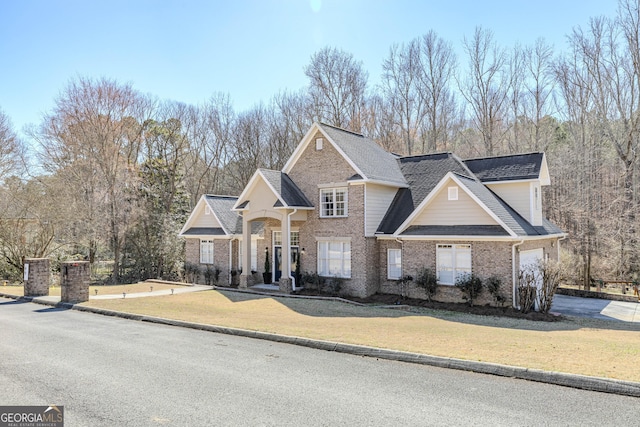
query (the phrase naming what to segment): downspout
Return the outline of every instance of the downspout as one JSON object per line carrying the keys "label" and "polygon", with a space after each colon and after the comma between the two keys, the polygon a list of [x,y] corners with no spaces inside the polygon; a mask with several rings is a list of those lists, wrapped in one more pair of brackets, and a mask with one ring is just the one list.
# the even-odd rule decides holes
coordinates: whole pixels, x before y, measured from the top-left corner
{"label": "downspout", "polygon": [[524,240],[520,240],[522,241],[513,244],[512,247],[512,307],[517,308],[516,301],[516,283],[517,279],[516,268],[516,259],[515,255],[516,253],[516,247],[524,243]]}
{"label": "downspout", "polygon": [[231,285],[232,283],[232,270],[233,266],[232,259],[232,253],[233,253],[232,249],[233,245],[233,241],[238,239],[231,238],[230,241],[229,247],[229,251],[228,280],[228,284]]}
{"label": "downspout", "polygon": [[[287,229],[289,233],[288,245],[287,256],[289,256],[289,260],[290,260],[291,250],[291,237],[290,239],[291,231],[291,216],[296,213],[297,213],[298,209],[294,207],[294,209],[291,213],[287,214]],[[292,291],[295,291],[296,289],[295,277],[292,277],[291,272],[291,268],[289,268],[287,273],[287,277],[291,280],[292,286]],[[298,253],[298,257],[300,257],[300,253]],[[290,261],[289,263],[289,267],[291,267]],[[301,261],[298,258],[297,262]]]}

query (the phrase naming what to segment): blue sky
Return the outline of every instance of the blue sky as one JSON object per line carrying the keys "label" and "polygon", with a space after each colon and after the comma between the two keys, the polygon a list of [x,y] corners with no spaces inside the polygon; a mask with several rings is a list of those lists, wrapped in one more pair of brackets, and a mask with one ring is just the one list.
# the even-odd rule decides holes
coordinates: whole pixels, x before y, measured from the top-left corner
{"label": "blue sky", "polygon": [[587,26],[590,17],[616,15],[617,0],[451,0],[447,1],[389,0],[230,0],[0,0],[0,109],[9,116],[18,132],[26,124],[39,122],[42,115],[53,107],[54,100],[72,78],[79,76],[96,78],[105,77],[129,84],[141,92],[190,104],[200,104],[216,92],[228,93],[236,110],[245,110],[262,101],[266,102],[281,89],[297,90],[308,84],[303,70],[313,53],[325,46],[332,46],[352,53],[368,70],[370,86],[378,83],[382,64],[392,44],[407,42],[431,29],[461,51],[463,37],[471,37],[477,25],[491,30],[501,45],[531,44],[540,36],[555,46],[557,52],[565,48],[565,37],[575,26]]}

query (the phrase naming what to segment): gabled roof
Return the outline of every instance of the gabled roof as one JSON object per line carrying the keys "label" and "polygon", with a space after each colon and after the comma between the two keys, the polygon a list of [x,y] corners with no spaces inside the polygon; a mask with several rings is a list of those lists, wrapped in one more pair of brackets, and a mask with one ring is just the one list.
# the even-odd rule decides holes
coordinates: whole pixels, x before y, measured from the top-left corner
{"label": "gabled roof", "polygon": [[356,172],[349,180],[361,179],[366,182],[374,182],[402,187],[406,187],[406,182],[397,162],[397,156],[386,151],[374,141],[360,134],[322,123],[314,123],[295,150],[283,168],[283,172],[288,173],[293,167],[311,141],[316,132],[320,131],[326,138],[329,143],[340,153]]}
{"label": "gabled roof", "polygon": [[242,193],[237,200],[232,209],[236,211],[242,210],[248,207],[250,203],[250,195],[260,179],[264,181],[273,193],[277,199],[273,207],[278,208],[284,207],[286,208],[313,209],[314,207],[304,194],[290,178],[286,173],[268,169],[260,168],[254,174],[245,187]]}
{"label": "gabled roof", "polygon": [[[532,225],[478,179],[470,169],[467,163],[450,153],[437,154],[398,158],[398,162],[410,188],[402,188],[398,190],[376,233],[381,234],[395,234],[399,236],[416,236],[420,235],[439,236],[445,235],[456,236],[505,236],[518,237],[541,236],[553,234],[562,234],[562,231],[545,219],[542,226],[537,227]],[[418,214],[417,210],[424,206],[428,198],[433,196],[435,191],[442,186],[447,179],[454,179],[499,225],[494,226],[466,225],[461,226],[411,225],[412,218]],[[523,163],[521,159],[512,160],[520,156],[505,156],[506,164]],[[545,162],[543,157],[537,157],[541,166]],[[530,177],[537,172],[531,172]]]}
{"label": "gabled roof", "polygon": [[402,157],[396,160],[409,188],[402,188],[398,190],[391,205],[380,224],[376,233],[392,234],[422,202],[449,171],[465,175],[473,175],[458,158],[451,153],[440,153],[436,154]]}
{"label": "gabled roof", "polygon": [[548,185],[549,181],[548,170],[544,153],[530,153],[523,154],[493,157],[472,159],[463,161],[469,169],[473,172],[475,176],[483,182],[494,182],[524,180],[540,179],[543,185]]}
{"label": "gabled roof", "polygon": [[[237,201],[237,198],[232,196],[211,195],[205,194],[200,199],[179,234],[179,236],[228,236],[242,234],[242,217],[231,209]],[[220,227],[193,227],[196,217],[201,210],[197,208],[203,205],[208,207],[215,218]],[[252,234],[259,234],[264,224],[257,222],[252,222]]]}
{"label": "gabled roof", "polygon": [[286,173],[278,171],[266,169],[259,169],[265,180],[276,192],[280,203],[276,203],[276,206],[312,208],[313,205],[299,188]]}

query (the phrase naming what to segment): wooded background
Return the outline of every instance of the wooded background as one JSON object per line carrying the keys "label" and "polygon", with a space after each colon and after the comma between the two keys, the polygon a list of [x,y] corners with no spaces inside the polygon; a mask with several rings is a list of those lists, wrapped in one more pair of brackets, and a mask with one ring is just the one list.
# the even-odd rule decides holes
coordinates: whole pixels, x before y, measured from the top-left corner
{"label": "wooded background", "polygon": [[463,55],[457,56],[453,44],[431,31],[416,39],[391,46],[377,85],[370,84],[369,74],[353,54],[330,46],[315,53],[302,71],[308,78],[307,88],[283,91],[245,111],[236,111],[228,94],[215,93],[203,105],[189,105],[142,94],[130,85],[105,78],[74,77],[63,90],[39,123],[25,130],[26,137],[19,139],[6,113],[0,112],[0,277],[19,279],[24,257],[87,258],[95,267],[98,261],[107,262],[110,273],[105,280],[115,283],[150,278],[180,278],[183,266],[183,243],[176,235],[202,193],[238,195],[258,167],[280,169],[314,120],[362,133],[388,150],[405,156],[450,151],[465,159],[537,151],[546,151],[552,182],[543,195],[545,215],[570,235],[562,244],[562,258],[572,279],[586,287],[597,278],[636,280],[640,271],[638,240],[638,160],[640,136],[640,0],[620,0],[618,16],[592,18],[587,26],[569,30],[567,51],[557,52],[541,38],[532,46],[499,46],[490,30],[479,27],[461,43]]}

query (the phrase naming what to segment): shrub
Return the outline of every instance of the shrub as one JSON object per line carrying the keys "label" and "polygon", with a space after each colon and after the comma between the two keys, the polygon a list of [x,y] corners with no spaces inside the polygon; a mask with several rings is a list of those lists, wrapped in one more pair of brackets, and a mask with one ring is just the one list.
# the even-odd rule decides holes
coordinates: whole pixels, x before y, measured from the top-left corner
{"label": "shrub", "polygon": [[301,276],[301,282],[305,285],[310,285],[310,287],[322,293],[322,289],[325,283],[325,279],[317,274],[316,272],[304,272]]}
{"label": "shrub", "polygon": [[502,282],[500,278],[494,276],[490,276],[486,281],[486,287],[489,292],[493,297],[496,304],[501,306],[505,304],[506,298],[501,291]]}
{"label": "shrub", "polygon": [[431,301],[433,296],[437,293],[437,277],[435,273],[432,269],[426,268],[421,268],[417,273],[415,281],[416,285],[424,290],[426,294],[426,300]]}
{"label": "shrub", "polygon": [[557,262],[549,261],[541,261],[538,266],[541,281],[541,285],[539,293],[537,296],[539,311],[543,313],[547,313],[550,310],[553,298],[561,280],[562,274],[563,272],[561,266]]}
{"label": "shrub", "polygon": [[344,279],[336,276],[328,279],[322,291],[330,295],[340,295],[343,288],[344,283]]}
{"label": "shrub", "polygon": [[538,265],[534,264],[526,266],[519,271],[517,291],[518,296],[517,297],[520,311],[526,313],[533,309],[536,301],[537,285],[539,278],[539,270]]}
{"label": "shrub", "polygon": [[195,283],[197,282],[202,271],[200,266],[201,265],[189,262],[184,262],[184,272],[185,280],[190,283]]}
{"label": "shrub", "polygon": [[478,277],[472,274],[465,274],[460,276],[456,279],[455,286],[461,290],[463,294],[463,298],[469,302],[469,305],[473,305],[473,300],[482,292],[483,286],[482,280]]}
{"label": "shrub", "polygon": [[205,284],[210,285],[210,286],[217,285],[219,280],[219,276],[221,271],[219,267],[215,266],[207,265],[204,271]]}

